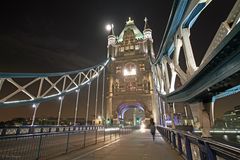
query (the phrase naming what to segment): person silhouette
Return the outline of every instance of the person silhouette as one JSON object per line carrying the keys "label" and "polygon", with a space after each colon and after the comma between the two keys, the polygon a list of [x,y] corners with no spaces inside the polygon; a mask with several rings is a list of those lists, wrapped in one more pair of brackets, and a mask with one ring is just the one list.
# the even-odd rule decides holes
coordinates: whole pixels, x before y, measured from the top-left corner
{"label": "person silhouette", "polygon": [[156,130],[155,123],[151,117],[150,122],[150,126],[149,126],[151,134],[152,134],[153,142],[155,139],[155,132]]}

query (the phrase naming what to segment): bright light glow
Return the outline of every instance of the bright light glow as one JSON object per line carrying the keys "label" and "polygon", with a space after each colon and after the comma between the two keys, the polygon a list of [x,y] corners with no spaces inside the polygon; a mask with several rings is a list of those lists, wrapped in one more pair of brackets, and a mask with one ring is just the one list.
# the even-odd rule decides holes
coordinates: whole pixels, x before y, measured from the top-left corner
{"label": "bright light glow", "polygon": [[[234,133],[232,134],[240,133],[240,131],[236,130],[210,130],[210,133],[229,133],[227,134]],[[199,130],[197,130],[193,132],[197,133],[201,133],[203,131]]]}
{"label": "bright light glow", "polygon": [[99,114],[98,119],[101,119],[101,116]]}
{"label": "bright light glow", "polygon": [[125,69],[123,71],[123,75],[126,76],[136,75],[136,68],[132,68],[131,70]]}
{"label": "bright light glow", "polygon": [[107,24],[105,27],[106,30],[109,31],[113,28],[112,27],[110,24]]}
{"label": "bright light glow", "polygon": [[33,103],[32,108],[36,108],[36,104],[34,104]]}
{"label": "bright light glow", "polygon": [[146,130],[145,131],[146,125],[142,123],[140,127],[140,132],[144,133]]}
{"label": "bright light glow", "polygon": [[62,99],[61,95],[60,97],[58,97],[59,100],[63,100]]}
{"label": "bright light glow", "polygon": [[114,61],[117,59],[113,57],[112,58],[111,56],[111,60]]}
{"label": "bright light glow", "polygon": [[114,131],[119,130],[119,128],[106,128],[105,131]]}

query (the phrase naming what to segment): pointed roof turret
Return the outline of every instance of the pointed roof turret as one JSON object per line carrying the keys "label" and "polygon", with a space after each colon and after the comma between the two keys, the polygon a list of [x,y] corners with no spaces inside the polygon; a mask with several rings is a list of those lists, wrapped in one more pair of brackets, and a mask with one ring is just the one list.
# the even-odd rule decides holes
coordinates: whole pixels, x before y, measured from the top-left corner
{"label": "pointed roof turret", "polygon": [[109,33],[109,35],[114,35],[115,37],[114,30],[114,26],[115,25],[111,24],[111,29]]}
{"label": "pointed roof turret", "polygon": [[136,39],[143,39],[143,35],[139,29],[138,29],[134,23],[134,20],[130,19],[132,18],[130,17],[129,17],[127,22],[126,20],[126,24],[124,28],[120,34],[117,40],[118,42],[122,42],[123,41],[123,37],[126,30],[127,31],[129,29],[133,31],[135,38]]}
{"label": "pointed roof turret", "polygon": [[152,31],[149,26],[148,24],[148,20],[146,16],[144,20],[145,21],[144,30],[143,31],[144,39],[148,39],[152,40]]}
{"label": "pointed roof turret", "polygon": [[147,29],[149,29],[149,26],[147,22],[148,20],[146,16],[144,20],[145,21],[144,30]]}
{"label": "pointed roof turret", "polygon": [[134,24],[134,20],[130,19],[132,18],[130,17],[129,17],[127,22],[126,20],[126,25],[130,25]]}
{"label": "pointed roof turret", "polygon": [[114,26],[115,25],[111,24],[111,29],[108,36],[108,45],[115,45],[116,43],[116,37],[114,33]]}

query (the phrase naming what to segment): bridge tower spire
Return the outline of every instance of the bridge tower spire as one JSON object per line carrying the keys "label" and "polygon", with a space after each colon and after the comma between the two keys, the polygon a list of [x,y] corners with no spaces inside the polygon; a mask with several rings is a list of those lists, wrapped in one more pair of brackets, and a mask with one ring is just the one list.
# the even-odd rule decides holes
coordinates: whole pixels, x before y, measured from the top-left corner
{"label": "bridge tower spire", "polygon": [[107,57],[109,58],[110,57],[114,57],[114,50],[116,42],[116,37],[114,33],[114,26],[115,25],[111,24],[111,29],[108,36],[108,44],[107,49],[108,47],[108,52]]}
{"label": "bridge tower spire", "polygon": [[145,42],[146,41],[145,45],[145,49],[149,55],[151,55],[154,59],[155,57],[155,56],[153,48],[153,42],[152,35],[152,31],[149,26],[147,17],[145,17],[144,20],[145,23],[143,32],[144,38]]}

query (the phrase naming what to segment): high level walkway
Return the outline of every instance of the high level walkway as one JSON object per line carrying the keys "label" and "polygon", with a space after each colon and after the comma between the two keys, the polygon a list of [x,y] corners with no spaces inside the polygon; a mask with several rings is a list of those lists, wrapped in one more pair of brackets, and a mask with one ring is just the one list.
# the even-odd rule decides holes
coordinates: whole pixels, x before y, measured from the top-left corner
{"label": "high level walkway", "polygon": [[156,131],[156,138],[153,142],[150,132],[146,128],[145,133],[139,130],[133,131],[133,133],[126,136],[120,137],[121,138],[105,145],[101,144],[94,146],[92,146],[91,150],[86,148],[86,150],[76,151],[69,153],[65,155],[62,155],[51,160],[158,160],[162,159],[167,160],[181,160],[183,159],[176,151],[172,149],[170,145],[166,143],[160,134]]}

